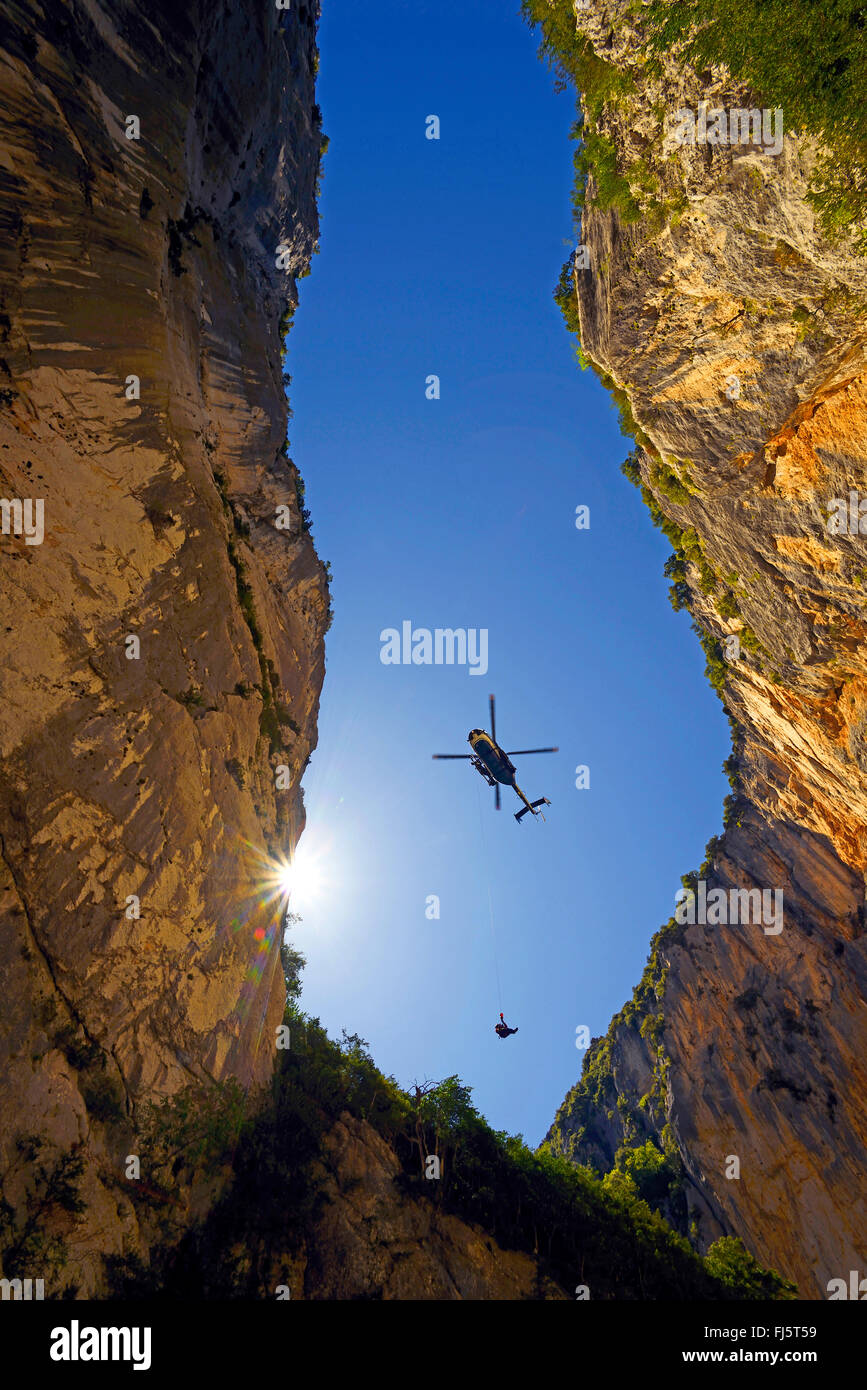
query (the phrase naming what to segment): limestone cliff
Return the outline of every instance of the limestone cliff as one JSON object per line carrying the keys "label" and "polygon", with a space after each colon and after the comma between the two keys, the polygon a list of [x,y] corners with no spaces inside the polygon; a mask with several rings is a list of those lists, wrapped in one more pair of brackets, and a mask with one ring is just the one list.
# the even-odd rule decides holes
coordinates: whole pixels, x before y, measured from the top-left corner
{"label": "limestone cliff", "polygon": [[[285,447],[287,411],[281,377],[281,341],[317,239],[316,185],[322,136],[314,100],[316,0],[281,10],[240,0],[137,6],[128,0],[69,0],[61,8],[7,4],[0,105],[0,484],[4,505],[0,584],[3,590],[0,803],[2,1017],[0,1021],[0,1169],[7,1250],[38,1231],[46,1261],[62,1236],[68,1266],[48,1287],[70,1279],[84,1292],[99,1286],[98,1259],[136,1236],[136,1214],[119,1187],[138,1103],[204,1076],[260,1081],[269,1073],[284,1000],[276,915],[261,902],[265,858],[290,852],[305,820],[299,781],[314,745],[329,603],[326,575],[312,545],[300,482]],[[43,505],[44,537],[21,531]],[[77,1197],[62,1185],[74,1170]]]}
{"label": "limestone cliff", "polygon": [[400,1168],[393,1149],[368,1125],[346,1113],[325,1138],[325,1159],[316,1165],[323,1181],[323,1209],[297,1257],[273,1269],[275,1282],[284,1277],[291,1297],[318,1300],[348,1299],[417,1300],[564,1300],[570,1295],[540,1271],[536,1259],[519,1251],[503,1249],[481,1228],[395,1190]]}
{"label": "limestone cliff", "polygon": [[[726,829],[699,875],[707,888],[782,890],[783,930],[763,924],[671,924],[657,937],[645,978],[605,1039],[595,1041],[549,1135],[553,1147],[607,1170],[618,1148],[654,1137],[681,1163],[693,1235],[701,1247],[721,1232],[734,1233],[811,1297],[825,1296],[827,1280],[863,1266],[867,1207],[864,1155],[867,1136],[867,940],[864,929],[867,810],[867,632],[864,620],[865,536],[828,529],[830,503],[867,490],[867,262],[846,243],[825,237],[805,196],[818,149],[805,135],[787,131],[778,155],[753,144],[681,145],[670,138],[671,118],[679,108],[754,108],[763,104],[719,67],[696,72],[671,52],[649,63],[638,6],[609,0],[578,11],[577,29],[607,66],[607,93],[584,99],[590,150],[615,152],[616,164],[590,174],[580,240],[587,250],[561,284],[560,299],[585,353],[611,387],[641,446],[629,469],[673,545],[674,603],[691,609],[704,642],[710,675],[736,725]],[[575,34],[573,7],[554,1],[559,15]],[[740,1159],[740,1178],[725,1176],[730,1154]]]}

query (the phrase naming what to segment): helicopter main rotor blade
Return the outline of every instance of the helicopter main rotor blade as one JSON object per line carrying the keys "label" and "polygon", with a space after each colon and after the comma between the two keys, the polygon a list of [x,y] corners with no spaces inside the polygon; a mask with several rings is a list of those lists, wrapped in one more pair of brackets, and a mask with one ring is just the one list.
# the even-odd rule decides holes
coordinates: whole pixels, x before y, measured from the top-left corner
{"label": "helicopter main rotor blade", "polygon": [[442,755],[434,754],[436,755],[431,755],[434,760],[471,760],[473,755]]}
{"label": "helicopter main rotor blade", "polygon": [[496,742],[495,709],[495,696],[492,694],[489,695],[489,704],[491,724],[491,735],[495,744]]}
{"label": "helicopter main rotor blade", "polygon": [[500,810],[501,808],[500,785],[498,782],[495,787],[495,809]]}
{"label": "helicopter main rotor blade", "polygon": [[559,751],[559,747],[555,746],[556,747],[529,749],[527,750],[509,750],[507,756],[514,756],[543,753],[551,753]]}

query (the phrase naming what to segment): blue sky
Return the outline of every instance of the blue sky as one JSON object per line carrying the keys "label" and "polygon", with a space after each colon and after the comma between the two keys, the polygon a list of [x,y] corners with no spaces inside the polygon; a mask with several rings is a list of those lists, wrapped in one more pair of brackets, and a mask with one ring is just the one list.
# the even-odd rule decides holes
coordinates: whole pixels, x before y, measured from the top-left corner
{"label": "blue sky", "polygon": [[[329,635],[317,750],[304,780],[308,823],[299,851],[296,943],[308,957],[302,1005],[338,1037],[342,1026],[367,1038],[377,1064],[404,1084],[458,1073],[489,1122],[538,1143],[581,1067],[575,1029],[603,1033],[641,975],[652,933],[671,914],[681,874],[700,864],[705,843],[720,827],[729,730],[686,615],[671,612],[662,567],[670,549],[618,467],[629,451],[607,393],[578,364],[551,292],[574,239],[571,211],[573,97],[557,93],[512,0],[329,2],[321,21],[319,99],[328,136],[320,210],[323,234],[289,339],[292,455],[305,480],[317,549],[333,565],[334,624]],[[517,799],[505,788],[499,815],[491,792],[467,763],[436,763],[432,752],[464,752],[469,729],[487,726],[488,692],[497,695],[498,736],[507,749],[558,743],[560,754],[518,760],[518,781],[530,795],[551,798],[546,824],[514,821]],[[380,633],[407,620],[415,626],[488,629],[489,671],[476,677],[466,667],[382,665]],[[492,1032],[500,1007],[519,1034],[501,1043]],[[441,117],[440,141],[424,138],[429,114]],[[590,530],[575,529],[577,505],[590,506]],[[590,766],[590,790],[575,789],[577,765]],[[426,400],[425,380],[438,374],[442,398]],[[424,915],[429,895],[440,898],[439,920]]]}

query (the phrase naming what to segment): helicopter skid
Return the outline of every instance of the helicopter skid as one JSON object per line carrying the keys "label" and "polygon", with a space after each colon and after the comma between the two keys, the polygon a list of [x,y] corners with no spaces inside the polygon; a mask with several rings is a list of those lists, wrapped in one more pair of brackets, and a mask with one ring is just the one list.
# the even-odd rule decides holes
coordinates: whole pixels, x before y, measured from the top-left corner
{"label": "helicopter skid", "polygon": [[[520,823],[523,817],[531,810],[534,816],[543,814],[535,808],[537,808],[543,805],[551,805],[550,800],[543,797],[531,803],[515,814],[515,819]],[[544,821],[544,814],[542,818]]]}

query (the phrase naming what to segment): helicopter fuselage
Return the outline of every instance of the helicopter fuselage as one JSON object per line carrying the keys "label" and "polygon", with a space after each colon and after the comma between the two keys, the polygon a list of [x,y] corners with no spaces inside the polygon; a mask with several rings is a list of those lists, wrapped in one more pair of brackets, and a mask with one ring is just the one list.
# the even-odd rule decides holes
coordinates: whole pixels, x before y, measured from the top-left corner
{"label": "helicopter fuselage", "polygon": [[506,753],[495,743],[489,734],[482,730],[472,730],[468,737],[468,741],[476,757],[494,780],[504,785],[515,786],[516,769]]}

